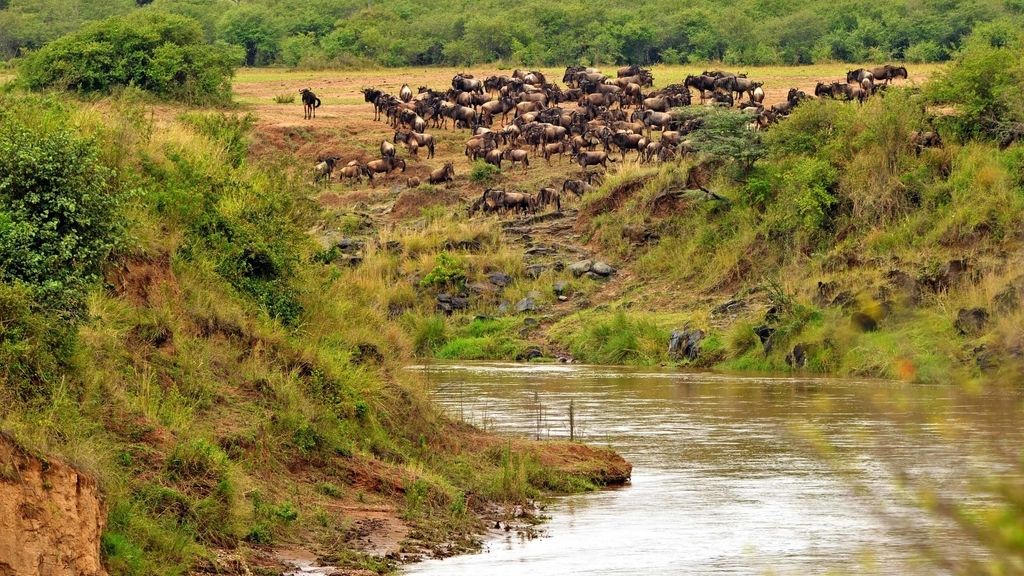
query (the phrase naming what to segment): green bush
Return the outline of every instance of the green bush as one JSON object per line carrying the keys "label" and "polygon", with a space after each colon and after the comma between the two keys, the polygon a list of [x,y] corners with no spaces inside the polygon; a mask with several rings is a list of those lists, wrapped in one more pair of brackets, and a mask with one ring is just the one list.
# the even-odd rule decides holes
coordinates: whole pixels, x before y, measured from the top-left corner
{"label": "green bush", "polygon": [[500,170],[496,166],[487,163],[481,160],[478,160],[473,163],[469,176],[471,181],[477,183],[487,183],[492,181],[500,174]]}
{"label": "green bush", "polygon": [[108,92],[116,87],[135,86],[164,98],[193,104],[206,103],[228,103],[231,98],[231,79],[235,65],[241,58],[239,51],[225,44],[205,45],[200,25],[190,18],[151,11],[140,11],[129,16],[115,17],[88,25],[77,31],[60,38],[24,58],[19,67],[19,78],[31,89],[55,88],[83,92]]}
{"label": "green bush", "polygon": [[103,262],[122,238],[124,225],[122,211],[126,196],[116,184],[115,174],[101,162],[100,147],[96,139],[84,136],[70,127],[71,115],[53,100],[41,98],[16,99],[12,97],[0,97],[0,280],[6,282],[19,281],[32,288],[40,305],[71,318],[83,316],[85,291],[98,280]]}
{"label": "green bush", "polygon": [[464,265],[462,261],[446,252],[438,253],[436,265],[420,282],[420,287],[433,287],[442,289],[451,288],[458,290],[464,289],[466,281],[466,273]]}

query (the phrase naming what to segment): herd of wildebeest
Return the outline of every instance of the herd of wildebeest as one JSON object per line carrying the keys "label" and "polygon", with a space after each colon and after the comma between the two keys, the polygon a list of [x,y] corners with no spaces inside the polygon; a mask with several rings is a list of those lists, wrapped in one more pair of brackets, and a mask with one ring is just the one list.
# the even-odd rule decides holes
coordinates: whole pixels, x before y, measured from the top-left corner
{"label": "herd of wildebeest", "polygon": [[[416,93],[405,83],[396,96],[374,88],[363,88],[364,101],[373,106],[374,120],[386,121],[394,131],[392,139],[380,142],[380,158],[365,162],[354,160],[342,167],[338,156],[318,158],[314,171],[315,183],[329,182],[335,173],[339,179],[355,180],[368,179],[372,185],[374,176],[406,169],[406,161],[398,157],[397,146],[404,146],[413,158],[424,148],[428,159],[434,158],[436,139],[427,129],[470,129],[463,153],[472,161],[479,159],[501,170],[504,164],[529,168],[531,158],[541,157],[549,163],[568,154],[582,169],[581,178],[564,180],[561,189],[543,188],[536,194],[486,189],[472,208],[486,211],[533,211],[550,204],[561,210],[561,196],[568,192],[580,197],[601,175],[590,167],[607,169],[608,163],[626,159],[633,152],[640,162],[669,161],[694,150],[686,136],[703,125],[701,117],[686,118],[672,113],[672,109],[695,104],[692,89],[701,105],[736,107],[750,116],[749,130],[764,130],[789,115],[801,103],[818,97],[861,102],[885,89],[893,79],[908,78],[906,67],[889,65],[849,71],[845,82],[818,83],[813,96],[793,87],[784,102],[765,106],[763,83],[743,75],[713,70],[689,76],[682,82],[654,90],[651,70],[634,65],[619,68],[614,78],[593,67],[568,66],[562,78],[565,89],[547,79],[541,71],[516,70],[511,74],[478,79],[467,73],[455,74],[448,90],[419,87]],[[455,180],[454,163],[446,162],[426,177],[428,184],[443,184]],[[306,118],[312,118],[321,101],[307,88],[302,93]],[[918,148],[940,144],[934,132],[916,134]],[[413,177],[406,182],[409,187],[420,186],[420,179]]]}

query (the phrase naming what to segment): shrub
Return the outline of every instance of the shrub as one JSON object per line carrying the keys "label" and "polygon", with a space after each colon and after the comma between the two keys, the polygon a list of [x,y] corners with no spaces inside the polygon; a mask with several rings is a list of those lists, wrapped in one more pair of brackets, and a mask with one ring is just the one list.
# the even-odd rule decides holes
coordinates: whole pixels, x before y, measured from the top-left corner
{"label": "shrub", "polygon": [[476,183],[487,183],[492,181],[496,178],[500,171],[495,165],[485,163],[481,159],[474,162],[470,172],[470,180]]}
{"label": "shrub", "polygon": [[140,11],[129,16],[115,17],[88,25],[77,31],[60,38],[24,58],[19,67],[20,78],[31,89],[55,88],[83,92],[107,92],[116,87],[136,86],[162,97],[192,104],[229,102],[231,98],[230,82],[235,64],[242,58],[238,50],[225,44],[208,45],[204,43],[202,30],[197,22],[186,17],[151,11]]}
{"label": "shrub", "polygon": [[247,156],[249,147],[249,134],[256,121],[256,116],[250,113],[242,115],[236,114],[212,113],[208,114],[188,113],[179,117],[183,122],[190,125],[219,144],[223,146],[232,166],[236,167],[240,166]]}
{"label": "shrub", "polygon": [[436,265],[420,282],[421,287],[453,288],[460,290],[465,287],[466,277],[465,267],[461,260],[445,252],[438,253]]}
{"label": "shrub", "polygon": [[68,126],[71,122],[69,114],[51,99],[34,98],[20,101],[0,97],[0,281],[19,281],[30,287],[41,305],[64,316],[77,318],[83,316],[85,291],[99,278],[102,263],[122,239],[124,222],[121,212],[126,196],[117,186],[114,173],[101,162],[99,145],[94,138],[84,137]]}
{"label": "shrub", "polygon": [[278,94],[273,97],[274,102],[278,104],[293,104],[296,100],[296,95],[293,93],[281,93],[283,94]]}

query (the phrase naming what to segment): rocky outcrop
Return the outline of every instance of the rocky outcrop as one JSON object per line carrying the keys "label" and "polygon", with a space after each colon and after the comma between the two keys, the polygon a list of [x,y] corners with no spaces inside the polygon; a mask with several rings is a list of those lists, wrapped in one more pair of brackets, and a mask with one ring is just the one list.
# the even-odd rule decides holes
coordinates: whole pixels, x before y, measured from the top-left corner
{"label": "rocky outcrop", "polygon": [[98,487],[95,481],[66,463],[39,458],[22,449],[9,437],[0,432],[0,576],[106,576],[100,557],[100,540],[106,517]]}
{"label": "rocky outcrop", "polygon": [[673,331],[670,336],[668,353],[670,358],[675,361],[687,360],[692,361],[696,360],[699,355],[701,343],[706,335],[703,330],[686,328],[688,329]]}

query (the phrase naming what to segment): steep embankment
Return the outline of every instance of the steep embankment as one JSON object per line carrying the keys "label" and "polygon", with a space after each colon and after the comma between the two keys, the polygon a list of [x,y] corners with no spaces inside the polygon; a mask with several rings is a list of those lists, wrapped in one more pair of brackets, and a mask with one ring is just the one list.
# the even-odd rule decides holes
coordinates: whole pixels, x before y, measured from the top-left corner
{"label": "steep embankment", "polygon": [[[631,466],[609,449],[502,439],[450,420],[430,405],[422,376],[405,369],[417,347],[412,313],[406,316],[387,305],[393,295],[416,290],[399,281],[401,262],[415,261],[423,236],[410,236],[394,243],[386,235],[362,246],[378,263],[353,268],[342,247],[316,242],[350,228],[311,202],[305,174],[294,176],[284,160],[269,167],[248,161],[249,118],[219,113],[181,111],[153,118],[135,92],[92,104],[20,95],[4,99],[0,145],[19,152],[9,159],[10,174],[27,176],[2,189],[13,195],[47,183],[44,198],[69,198],[59,185],[77,177],[108,194],[100,207],[81,199],[93,219],[117,219],[124,227],[82,226],[109,234],[96,282],[69,275],[62,295],[83,308],[52,312],[63,301],[23,280],[0,285],[3,428],[24,446],[73,461],[98,479],[104,567],[112,574],[251,573],[254,569],[280,570],[275,547],[307,549],[345,570],[388,572],[402,561],[475,549],[485,527],[510,517],[545,492],[593,489],[604,484],[624,483]],[[76,171],[51,178],[35,158],[77,153]],[[15,214],[28,230],[46,213],[29,205]],[[433,314],[435,301],[405,300],[425,316]],[[78,534],[94,548],[101,524]],[[62,538],[61,525],[39,536],[50,543]],[[10,541],[25,541],[26,535],[16,530]],[[42,253],[49,244],[28,245]]]}
{"label": "steep embankment", "polygon": [[106,513],[97,481],[60,460],[44,459],[21,448],[7,435],[0,432],[0,574],[7,576],[106,576],[101,562],[99,541],[106,522]]}

